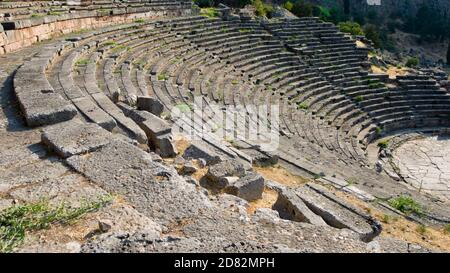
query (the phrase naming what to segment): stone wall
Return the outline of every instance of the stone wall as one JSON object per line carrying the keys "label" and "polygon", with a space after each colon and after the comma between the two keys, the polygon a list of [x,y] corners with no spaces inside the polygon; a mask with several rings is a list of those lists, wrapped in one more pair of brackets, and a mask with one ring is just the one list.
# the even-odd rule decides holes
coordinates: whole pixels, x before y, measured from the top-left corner
{"label": "stone wall", "polygon": [[0,25],[0,55],[18,50],[31,45],[57,36],[82,30],[108,26],[115,24],[129,23],[141,18],[146,19],[151,19],[191,15],[191,9],[181,8],[153,9],[142,8],[138,9],[113,9],[109,14],[105,14],[100,11],[86,11],[56,16],[48,16],[41,18],[31,18],[8,22],[2,22]]}

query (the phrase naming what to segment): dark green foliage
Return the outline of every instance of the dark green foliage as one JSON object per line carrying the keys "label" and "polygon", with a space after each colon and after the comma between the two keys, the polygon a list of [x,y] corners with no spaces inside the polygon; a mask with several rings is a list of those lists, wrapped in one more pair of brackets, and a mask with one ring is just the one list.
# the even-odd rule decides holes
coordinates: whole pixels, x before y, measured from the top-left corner
{"label": "dark green foliage", "polygon": [[214,0],[194,0],[194,3],[198,5],[201,8],[213,7],[214,5]]}
{"label": "dark green foliage", "polygon": [[447,58],[447,64],[450,65],[450,44],[449,42],[447,53],[446,60]]}
{"label": "dark green foliage", "polygon": [[408,215],[413,213],[417,215],[421,215],[423,213],[423,209],[421,205],[417,203],[414,199],[409,196],[398,196],[400,197],[393,198],[388,201],[389,205],[398,210]]}
{"label": "dark green foliage", "polygon": [[362,28],[359,24],[355,22],[348,21],[346,22],[342,22],[338,24],[340,31],[354,35],[364,35],[364,32]]}
{"label": "dark green foliage", "polygon": [[380,48],[382,47],[382,43],[381,41],[379,32],[376,26],[371,24],[364,26],[364,32],[366,37],[374,43],[375,48]]}
{"label": "dark green foliage", "polygon": [[294,4],[292,2],[288,1],[284,3],[283,6],[283,7],[289,11],[292,11]]}
{"label": "dark green foliage", "polygon": [[310,3],[308,3],[303,0],[297,0],[299,1],[295,2],[292,8],[291,12],[298,17],[309,17],[313,15],[313,5]]}
{"label": "dark green foliage", "polygon": [[262,0],[253,0],[253,2],[252,3],[256,10],[256,15],[259,16],[265,16],[269,18],[271,17],[271,14],[273,11],[274,10],[272,5],[264,3]]}
{"label": "dark green foliage", "polygon": [[409,32],[412,32],[420,35],[422,41],[441,41],[445,38],[450,37],[450,19],[447,14],[442,13],[442,11],[438,9],[434,6],[427,3],[420,7],[416,15],[412,17],[407,18],[404,29]]}
{"label": "dark green foliage", "polygon": [[378,144],[378,148],[379,147],[384,150],[385,149],[387,149],[389,145],[389,142],[386,140],[382,141],[381,140]]}
{"label": "dark green foliage", "polygon": [[419,59],[416,57],[412,57],[408,59],[406,63],[406,66],[412,68],[413,68],[419,65]]}

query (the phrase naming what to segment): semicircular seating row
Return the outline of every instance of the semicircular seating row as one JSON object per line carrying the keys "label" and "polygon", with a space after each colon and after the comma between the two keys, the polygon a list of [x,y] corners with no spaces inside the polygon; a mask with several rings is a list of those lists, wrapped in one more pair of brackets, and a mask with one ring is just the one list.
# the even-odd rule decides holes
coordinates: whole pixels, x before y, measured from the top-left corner
{"label": "semicircular seating row", "polygon": [[[40,125],[72,118],[76,114],[72,106],[88,122],[94,122],[110,131],[119,131],[141,142],[145,142],[145,135],[139,127],[125,115],[115,103],[123,100],[133,106],[137,96],[150,96],[160,100],[168,114],[174,106],[187,105],[192,108],[194,97],[202,97],[203,114],[199,120],[209,133],[217,135],[223,130],[223,121],[212,104],[223,106],[242,106],[247,112],[255,105],[279,104],[280,108],[280,120],[273,128],[279,128],[281,136],[278,152],[281,157],[312,169],[335,169],[341,166],[368,165],[365,153],[366,146],[380,136],[402,129],[446,126],[450,125],[450,95],[433,80],[422,76],[410,76],[398,77],[396,87],[388,87],[384,82],[387,78],[367,72],[367,50],[356,48],[355,43],[338,31],[335,26],[311,17],[287,21],[260,22],[241,19],[226,20],[196,16],[175,19],[117,26],[82,34],[76,41],[66,41],[48,45],[32,60],[26,63],[17,71],[14,82],[18,96],[30,125]],[[32,112],[43,112],[42,107],[50,108],[46,119],[33,118]],[[260,143],[241,140],[240,146],[256,147]],[[271,124],[270,114],[257,118]],[[272,131],[261,137],[261,141],[271,138]],[[239,118],[246,119],[244,112]],[[53,102],[45,105],[43,101]]]}
{"label": "semicircular seating row", "polygon": [[175,8],[173,9],[187,8],[191,8],[191,1],[183,0],[104,0],[94,1],[88,1],[79,5],[70,5],[65,1],[40,1],[18,2],[0,2],[0,21],[5,21],[25,19],[31,18],[44,20],[44,15],[55,16],[60,16],[72,13],[81,13],[84,11],[101,11],[106,15],[111,14],[113,9],[127,9],[129,10],[143,8],[151,8],[157,10],[162,8],[166,9]]}

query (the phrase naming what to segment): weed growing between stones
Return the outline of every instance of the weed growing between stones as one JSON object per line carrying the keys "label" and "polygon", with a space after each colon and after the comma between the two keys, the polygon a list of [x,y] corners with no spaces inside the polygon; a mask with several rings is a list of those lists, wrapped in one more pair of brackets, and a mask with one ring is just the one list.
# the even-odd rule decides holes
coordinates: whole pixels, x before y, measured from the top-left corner
{"label": "weed growing between stones", "polygon": [[89,60],[85,59],[82,59],[78,60],[75,64],[75,66],[79,67],[80,66],[86,66],[89,62]]}
{"label": "weed growing between stones", "polygon": [[380,141],[378,144],[378,148],[379,147],[384,150],[385,149],[387,149],[389,145],[389,141],[387,140],[382,140],[384,141]]}
{"label": "weed growing between stones", "polygon": [[422,206],[409,196],[398,196],[400,197],[393,198],[388,201],[388,204],[394,208],[408,215],[411,214],[421,215],[423,213],[423,209]]}
{"label": "weed growing between stones", "polygon": [[219,17],[220,14],[219,13],[217,9],[213,8],[202,8],[200,11],[200,15],[212,18]]}
{"label": "weed growing between stones", "polygon": [[419,234],[424,235],[427,231],[427,229],[425,225],[419,225],[416,229],[416,230]]}
{"label": "weed growing between stones", "polygon": [[444,226],[444,231],[446,234],[450,234],[450,224],[448,224]]}
{"label": "weed growing between stones", "polygon": [[79,207],[73,208],[68,207],[63,203],[56,207],[52,207],[47,201],[43,200],[36,203],[32,203],[17,205],[6,209],[0,212],[0,253],[11,252],[23,242],[27,232],[45,229],[55,224],[61,224],[63,225],[70,224],[79,219],[88,213],[96,211],[105,206],[112,201],[113,197],[110,195],[105,195],[94,201],[83,201]]}

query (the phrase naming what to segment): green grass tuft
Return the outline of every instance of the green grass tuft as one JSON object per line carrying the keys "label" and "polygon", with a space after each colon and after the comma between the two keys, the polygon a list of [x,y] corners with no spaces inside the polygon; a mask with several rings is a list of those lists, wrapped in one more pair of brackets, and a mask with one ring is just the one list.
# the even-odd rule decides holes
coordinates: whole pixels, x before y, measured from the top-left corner
{"label": "green grass tuft", "polygon": [[365,98],[361,95],[358,96],[354,99],[358,102],[362,102],[364,99]]}
{"label": "green grass tuft", "polygon": [[169,78],[166,74],[160,73],[162,74],[159,74],[157,78],[158,78],[159,81],[165,81],[169,79]]}
{"label": "green grass tuft", "polygon": [[448,224],[444,226],[444,231],[446,234],[450,234],[450,224]]}
{"label": "green grass tuft", "polygon": [[424,225],[421,225],[417,226],[416,230],[419,234],[424,235],[427,231],[427,227]]}
{"label": "green grass tuft", "polygon": [[217,9],[213,8],[202,8],[200,11],[200,15],[212,18],[219,17],[220,15],[219,11]]}
{"label": "green grass tuft", "polygon": [[48,228],[54,224],[70,224],[88,213],[96,211],[105,206],[112,201],[113,197],[109,195],[105,195],[94,201],[83,201],[79,207],[73,208],[68,207],[63,203],[56,207],[52,207],[47,201],[40,201],[36,203],[32,203],[17,205],[6,209],[0,212],[0,253],[11,252],[23,242],[26,236],[27,232],[36,231]]}
{"label": "green grass tuft", "polygon": [[423,214],[423,210],[422,206],[409,196],[398,196],[400,197],[393,198],[388,201],[388,204],[394,208],[408,215],[413,213],[419,215]]}
{"label": "green grass tuft", "polygon": [[109,40],[105,42],[101,45],[106,46],[116,46],[117,44],[117,42],[110,40]]}
{"label": "green grass tuft", "polygon": [[89,60],[85,59],[82,59],[78,60],[75,64],[75,66],[86,66],[89,62]]}
{"label": "green grass tuft", "polygon": [[309,107],[307,103],[305,102],[301,102],[303,103],[298,104],[298,109],[305,110],[307,110]]}

